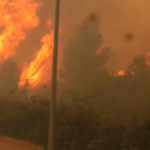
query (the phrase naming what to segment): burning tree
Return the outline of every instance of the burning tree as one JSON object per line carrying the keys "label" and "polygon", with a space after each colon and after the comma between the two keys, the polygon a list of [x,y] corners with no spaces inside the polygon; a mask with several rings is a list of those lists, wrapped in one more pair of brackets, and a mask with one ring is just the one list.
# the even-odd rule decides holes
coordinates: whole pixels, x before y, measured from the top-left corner
{"label": "burning tree", "polygon": [[23,0],[13,0],[9,1],[5,0],[1,0],[0,3],[0,11],[1,9],[0,18],[1,18],[0,23],[0,28],[3,29],[0,35],[0,64],[11,57],[15,54],[16,47],[20,44],[20,42],[26,38],[26,31],[27,31],[35,27],[39,24],[39,20],[36,14],[37,8],[41,6],[40,5],[32,0],[27,0],[29,1]]}

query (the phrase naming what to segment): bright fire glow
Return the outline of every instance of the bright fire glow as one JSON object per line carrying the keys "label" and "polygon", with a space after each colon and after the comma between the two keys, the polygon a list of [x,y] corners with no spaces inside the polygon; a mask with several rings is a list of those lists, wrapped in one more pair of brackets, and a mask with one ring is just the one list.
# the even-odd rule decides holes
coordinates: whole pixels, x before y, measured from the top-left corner
{"label": "bright fire glow", "polygon": [[39,21],[38,17],[36,15],[37,8],[40,6],[39,4],[34,2],[34,0],[0,0],[0,64],[5,60],[14,55],[16,47],[18,46],[21,40],[25,39],[26,35],[25,33],[28,29],[29,30],[38,25]]}
{"label": "bright fire glow", "polygon": [[45,80],[40,78],[42,78],[42,74],[44,73],[45,67],[49,61],[49,58],[50,60],[52,55],[53,49],[53,31],[51,31],[50,34],[45,35],[42,39],[41,42],[43,43],[42,47],[36,55],[34,59],[30,64],[30,65],[24,67],[23,71],[20,78],[19,87],[24,87],[24,86],[26,82],[27,81],[30,88],[32,88],[39,84],[41,80]]}
{"label": "bright fire glow", "polygon": [[126,73],[122,70],[120,71],[118,71],[117,75],[120,76],[124,76],[125,74]]}

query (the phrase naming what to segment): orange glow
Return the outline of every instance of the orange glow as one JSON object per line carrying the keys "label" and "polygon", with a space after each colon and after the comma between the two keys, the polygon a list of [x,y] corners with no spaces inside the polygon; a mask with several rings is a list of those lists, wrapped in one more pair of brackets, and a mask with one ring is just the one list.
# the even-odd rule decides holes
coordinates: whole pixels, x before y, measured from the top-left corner
{"label": "orange glow", "polygon": [[47,26],[50,27],[51,25],[52,24],[50,20],[47,21]]}
{"label": "orange glow", "polygon": [[124,76],[125,74],[126,73],[122,70],[120,71],[118,71],[117,76]]}
{"label": "orange glow", "polygon": [[37,16],[36,15],[37,8],[40,6],[39,4],[34,2],[34,0],[0,0],[0,30],[1,34],[0,35],[0,63],[5,60],[14,55],[16,47],[19,45],[20,41],[25,39],[26,35],[25,32],[35,27],[39,24],[39,20]]}
{"label": "orange glow", "polygon": [[135,73],[133,72],[130,73],[133,75],[135,75]]}
{"label": "orange glow", "polygon": [[150,66],[150,52],[148,52],[146,56],[146,65]]}
{"label": "orange glow", "polygon": [[22,73],[20,77],[19,86],[20,87],[24,87],[26,81],[28,81],[29,87],[32,88],[36,86],[41,83],[44,78],[42,77],[45,72],[45,66],[47,66],[47,63],[51,63],[51,58],[53,50],[53,31],[51,31],[50,34],[45,35],[41,40],[41,41],[43,44],[41,48],[37,54],[36,55],[34,59],[29,65],[24,68]]}

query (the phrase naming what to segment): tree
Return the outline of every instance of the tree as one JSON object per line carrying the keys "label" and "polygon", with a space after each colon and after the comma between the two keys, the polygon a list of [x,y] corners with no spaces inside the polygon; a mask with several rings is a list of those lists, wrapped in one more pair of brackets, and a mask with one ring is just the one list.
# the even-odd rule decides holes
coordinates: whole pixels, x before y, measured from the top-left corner
{"label": "tree", "polygon": [[0,69],[0,86],[1,96],[6,96],[6,95],[12,98],[12,97],[16,91],[18,87],[19,75],[19,70],[16,64],[12,59],[9,59],[5,61],[1,64]]}
{"label": "tree", "polygon": [[[97,79],[100,78],[101,71],[103,67],[109,59],[111,55],[111,51],[110,48],[106,48],[102,50],[99,54],[97,53],[103,43],[103,39],[101,34],[99,32],[99,27],[100,23],[98,17],[95,15],[91,15],[79,28],[77,32],[75,33],[73,38],[70,39],[64,48],[63,52],[64,54],[63,67],[64,68],[60,70],[59,74],[61,79],[65,80],[65,84],[66,88],[70,90],[71,89],[78,91],[82,93],[86,93],[92,90],[96,86],[98,81]],[[106,70],[102,73],[109,74]]]}
{"label": "tree", "polygon": [[149,65],[146,64],[146,60],[145,56],[138,56],[134,58],[132,62],[129,66],[126,71],[127,74],[134,74],[138,75],[139,74],[143,74],[144,72],[144,74],[148,72],[149,70]]}

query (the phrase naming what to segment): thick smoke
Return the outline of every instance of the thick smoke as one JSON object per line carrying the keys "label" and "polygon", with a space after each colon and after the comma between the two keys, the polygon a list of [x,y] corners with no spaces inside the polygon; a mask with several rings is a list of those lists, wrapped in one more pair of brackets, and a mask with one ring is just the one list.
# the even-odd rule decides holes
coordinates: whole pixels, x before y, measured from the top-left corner
{"label": "thick smoke", "polygon": [[[110,46],[115,53],[115,54],[109,62],[108,67],[110,70],[114,69],[119,70],[124,69],[131,63],[133,58],[137,55],[145,54],[150,48],[149,37],[150,39],[150,29],[149,31],[150,22],[149,18],[150,10],[149,8],[150,2],[149,0],[105,0],[106,1],[98,0],[89,0],[91,1],[83,0],[66,0],[61,2],[60,13],[60,31],[61,29],[60,38],[60,45],[64,45],[68,37],[72,36],[72,33],[81,23],[91,12],[96,12],[100,16],[101,22],[99,29],[101,29],[101,33],[102,33],[105,40],[104,43],[105,47]],[[43,0],[43,6],[39,13],[41,18],[43,20],[49,17],[52,19],[52,24],[54,21],[54,10],[55,0]],[[126,33],[131,33],[134,35],[134,39],[129,43],[125,38]],[[43,28],[40,29],[43,30]]]}

